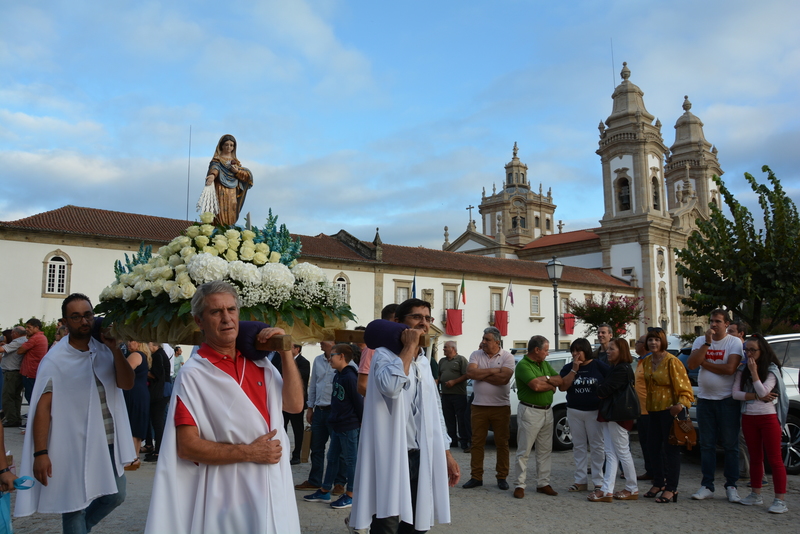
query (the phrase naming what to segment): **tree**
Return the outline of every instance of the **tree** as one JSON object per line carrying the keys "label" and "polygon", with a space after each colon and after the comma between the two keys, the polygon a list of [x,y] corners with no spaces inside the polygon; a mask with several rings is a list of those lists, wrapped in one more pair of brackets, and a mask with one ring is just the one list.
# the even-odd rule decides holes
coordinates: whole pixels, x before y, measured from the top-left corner
{"label": "tree", "polygon": [[677,263],[676,269],[690,287],[690,296],[682,299],[688,314],[702,316],[719,307],[725,307],[749,324],[752,331],[768,333],[782,320],[795,317],[800,307],[800,248],[796,245],[800,232],[800,220],[795,204],[785,193],[778,179],[767,165],[761,170],[766,173],[773,189],[764,184],[760,184],[747,172],[744,176],[757,196],[763,213],[763,228],[756,228],[753,217],[749,210],[737,201],[719,177],[713,176],[732,218],[728,219],[716,204],[710,204],[711,215],[709,220],[697,220],[698,229],[689,236],[686,248],[676,251]]}
{"label": "tree", "polygon": [[569,311],[587,325],[586,335],[597,332],[598,327],[604,323],[610,325],[616,335],[623,335],[627,329],[627,324],[638,320],[644,308],[643,297],[631,297],[616,295],[612,292],[609,294],[602,292],[599,301],[592,300],[580,301],[572,298],[568,304]]}

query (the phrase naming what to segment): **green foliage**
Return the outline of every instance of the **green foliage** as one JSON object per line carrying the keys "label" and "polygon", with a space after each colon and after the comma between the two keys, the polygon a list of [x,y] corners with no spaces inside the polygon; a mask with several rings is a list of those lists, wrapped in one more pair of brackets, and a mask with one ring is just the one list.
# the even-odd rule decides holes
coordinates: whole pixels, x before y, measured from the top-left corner
{"label": "green foliage", "polygon": [[[758,199],[763,213],[763,228],[757,229],[751,212],[738,202],[719,177],[713,178],[733,218],[727,218],[719,207],[712,203],[710,220],[697,220],[698,229],[689,238],[685,249],[675,250],[677,257],[677,273],[683,276],[691,291],[690,296],[682,300],[688,310],[687,314],[703,316],[715,308],[726,307],[749,325],[753,331],[769,334],[783,319],[796,317],[800,308],[800,248],[796,245],[800,232],[800,220],[795,204],[785,193],[778,179],[767,165],[761,170],[767,173],[772,189],[764,184],[759,184],[749,172],[744,175]],[[762,325],[764,317],[770,318]]]}
{"label": "green foliage", "polygon": [[643,297],[631,297],[616,295],[612,292],[608,293],[602,292],[599,301],[593,300],[580,301],[575,299],[570,300],[568,306],[570,312],[587,325],[586,335],[596,333],[599,326],[605,323],[611,326],[616,335],[623,335],[627,328],[627,324],[638,321],[644,308]]}

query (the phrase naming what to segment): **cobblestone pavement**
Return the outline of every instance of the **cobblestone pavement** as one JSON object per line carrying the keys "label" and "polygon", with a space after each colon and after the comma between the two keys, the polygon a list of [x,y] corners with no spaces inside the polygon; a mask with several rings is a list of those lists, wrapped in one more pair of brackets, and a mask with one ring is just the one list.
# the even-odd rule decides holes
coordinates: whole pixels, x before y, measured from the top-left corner
{"label": "cobblestone pavement", "polygon": [[[747,507],[726,502],[723,491],[712,501],[692,501],[688,496],[698,489],[701,477],[698,457],[690,453],[685,455],[682,465],[679,499],[678,503],[658,504],[648,499],[609,503],[591,503],[586,500],[586,493],[569,493],[565,490],[571,484],[574,465],[570,451],[554,453],[551,484],[560,493],[555,498],[535,493],[535,475],[529,468],[527,496],[521,500],[512,498],[513,482],[509,491],[500,491],[493,481],[495,450],[490,438],[486,453],[484,486],[469,490],[460,487],[469,477],[469,455],[453,448],[453,454],[462,469],[462,479],[458,486],[450,490],[452,524],[435,526],[431,532],[450,532],[469,533],[555,530],[560,533],[583,532],[691,532],[698,533],[743,532],[796,533],[800,511],[800,476],[790,476],[787,501],[790,512],[782,515],[767,514],[766,509],[773,497],[771,484],[763,490],[765,506]],[[127,501],[94,529],[95,533],[112,533],[143,532],[156,465],[145,462],[139,470],[127,473]],[[348,516],[349,510],[334,510],[323,504],[303,502],[304,492],[296,492],[302,531],[309,533],[345,533],[344,519]],[[56,533],[61,531],[60,516],[36,514],[28,517],[14,519],[14,528],[18,534]],[[23,437],[18,429],[6,428],[6,446],[17,458],[22,447]],[[296,484],[306,479],[310,464],[292,466]],[[633,447],[637,469],[643,468],[638,442]],[[741,482],[739,488],[742,498],[747,494],[746,482]],[[649,484],[639,483],[642,494],[649,489]],[[624,488],[621,480],[616,489]],[[721,466],[716,473],[721,477]],[[512,468],[514,450],[512,446]]]}

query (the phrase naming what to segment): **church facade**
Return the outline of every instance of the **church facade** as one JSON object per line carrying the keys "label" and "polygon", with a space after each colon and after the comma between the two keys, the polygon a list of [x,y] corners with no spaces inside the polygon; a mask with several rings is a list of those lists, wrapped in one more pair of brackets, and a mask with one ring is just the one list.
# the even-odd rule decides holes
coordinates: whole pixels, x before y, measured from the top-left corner
{"label": "church facade", "polygon": [[681,300],[688,292],[683,280],[675,274],[675,250],[684,247],[699,218],[709,218],[709,203],[719,203],[719,193],[711,177],[724,174],[717,159],[717,149],[705,139],[702,121],[692,113],[688,97],[684,97],[683,113],[675,124],[675,141],[668,148],[662,135],[662,124],[645,107],[642,90],[630,81],[631,71],[624,62],[620,83],[612,93],[612,113],[599,124],[598,154],[602,172],[604,214],[599,227],[562,233],[562,224],[554,225],[555,207],[551,191],[543,197],[541,184],[538,195],[531,193],[529,177],[519,178],[528,167],[518,160],[516,142],[512,162],[507,165],[503,192],[484,195],[478,211],[483,217],[482,234],[478,234],[475,223],[470,221],[467,231],[451,243],[446,236],[443,250],[544,262],[556,256],[564,265],[601,270],[640,289],[645,302],[645,312],[639,327],[659,326],[671,333],[686,333],[705,328],[703,318],[683,316]]}

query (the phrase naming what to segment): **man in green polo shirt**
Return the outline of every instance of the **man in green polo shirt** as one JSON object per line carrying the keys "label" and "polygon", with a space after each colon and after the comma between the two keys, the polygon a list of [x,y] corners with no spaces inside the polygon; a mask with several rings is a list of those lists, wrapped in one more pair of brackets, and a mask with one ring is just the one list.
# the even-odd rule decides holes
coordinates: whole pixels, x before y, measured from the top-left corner
{"label": "man in green polo shirt", "polygon": [[549,342],[545,337],[537,335],[529,339],[526,356],[516,365],[515,373],[519,402],[517,417],[518,424],[516,461],[515,466],[515,486],[514,497],[520,499],[524,497],[527,464],[532,446],[536,445],[535,457],[537,466],[537,492],[552,496],[558,495],[550,484],[552,441],[554,423],[552,405],[554,392],[563,380],[557,371],[545,360],[549,353]]}

